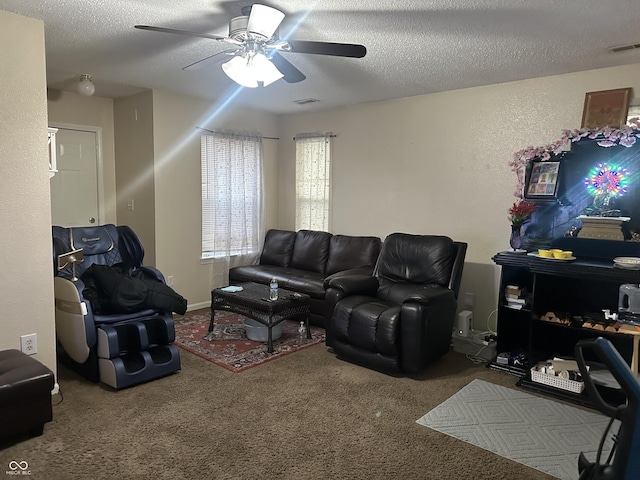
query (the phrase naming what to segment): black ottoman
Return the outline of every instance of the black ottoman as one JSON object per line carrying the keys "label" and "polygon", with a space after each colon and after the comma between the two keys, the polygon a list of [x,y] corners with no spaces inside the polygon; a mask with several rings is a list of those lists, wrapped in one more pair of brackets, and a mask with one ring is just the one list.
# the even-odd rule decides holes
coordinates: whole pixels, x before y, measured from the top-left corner
{"label": "black ottoman", "polygon": [[32,436],[40,436],[43,432],[44,424],[52,420],[51,392],[55,382],[53,372],[36,360],[18,350],[5,350],[0,352],[0,426],[0,440],[27,433]]}

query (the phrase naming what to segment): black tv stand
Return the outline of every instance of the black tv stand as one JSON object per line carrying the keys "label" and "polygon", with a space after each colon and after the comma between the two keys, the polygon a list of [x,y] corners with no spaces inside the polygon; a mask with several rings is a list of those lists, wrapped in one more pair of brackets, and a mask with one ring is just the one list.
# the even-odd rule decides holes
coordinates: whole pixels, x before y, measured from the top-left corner
{"label": "black tv stand", "polygon": [[[585,392],[579,394],[531,381],[530,368],[541,362],[557,356],[566,358],[573,357],[575,344],[581,339],[605,337],[613,344],[627,363],[632,363],[634,336],[582,326],[580,319],[601,317],[603,308],[617,313],[619,288],[621,284],[640,284],[640,271],[616,267],[612,261],[615,256],[640,256],[640,243],[573,238],[561,240],[570,244],[559,248],[574,250],[575,261],[558,261],[541,258],[535,255],[507,251],[496,254],[492,259],[501,269],[497,318],[497,353],[523,351],[529,363],[524,368],[490,362],[489,368],[519,376],[518,386],[571,402],[591,406]],[[521,308],[509,306],[505,294],[506,285],[516,285],[527,292],[525,304]],[[577,319],[569,324],[553,323],[542,319],[549,312],[557,312],[566,318]],[[607,252],[607,256],[598,257],[596,252]],[[628,253],[633,248],[636,255]]]}

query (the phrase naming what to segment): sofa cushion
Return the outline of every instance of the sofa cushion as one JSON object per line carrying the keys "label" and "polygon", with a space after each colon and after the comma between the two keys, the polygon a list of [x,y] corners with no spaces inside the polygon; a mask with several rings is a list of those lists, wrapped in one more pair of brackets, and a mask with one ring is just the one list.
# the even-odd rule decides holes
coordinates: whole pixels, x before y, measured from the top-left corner
{"label": "sofa cushion", "polygon": [[371,267],[372,271],[378,257],[381,246],[381,241],[378,237],[334,235],[330,240],[329,249],[329,255],[325,274],[331,275],[340,271],[366,267]]}
{"label": "sofa cushion", "polygon": [[286,276],[278,285],[282,284],[284,289],[304,293],[313,298],[324,299],[326,292],[323,282],[324,278],[323,274],[303,270],[293,269],[289,269]]}
{"label": "sofa cushion", "polygon": [[329,253],[329,242],[332,235],[330,233],[321,231],[299,230],[296,235],[291,264],[292,267],[313,272],[324,274]]}
{"label": "sofa cushion", "polygon": [[254,282],[269,285],[271,279],[274,278],[279,281],[279,287],[284,288],[284,284],[281,286],[279,280],[290,268],[271,265],[248,265],[244,266],[233,267],[229,271],[229,278],[230,284],[235,285],[247,282]]}
{"label": "sofa cushion", "polygon": [[271,265],[283,267],[290,267],[294,244],[296,237],[296,232],[283,230],[271,229],[266,234],[263,248],[260,260],[260,264],[265,265]]}

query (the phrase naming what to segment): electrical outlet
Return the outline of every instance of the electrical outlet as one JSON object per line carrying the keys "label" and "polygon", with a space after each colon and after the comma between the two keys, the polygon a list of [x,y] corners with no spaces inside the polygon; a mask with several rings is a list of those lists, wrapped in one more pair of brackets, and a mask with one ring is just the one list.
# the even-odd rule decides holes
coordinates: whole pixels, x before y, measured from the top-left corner
{"label": "electrical outlet", "polygon": [[168,286],[172,287],[174,284],[174,276],[172,275],[168,275],[166,278],[166,282],[167,286]]}
{"label": "electrical outlet", "polygon": [[22,352],[28,355],[32,355],[37,353],[37,333],[31,333],[33,334],[23,335],[20,337],[21,349]]}

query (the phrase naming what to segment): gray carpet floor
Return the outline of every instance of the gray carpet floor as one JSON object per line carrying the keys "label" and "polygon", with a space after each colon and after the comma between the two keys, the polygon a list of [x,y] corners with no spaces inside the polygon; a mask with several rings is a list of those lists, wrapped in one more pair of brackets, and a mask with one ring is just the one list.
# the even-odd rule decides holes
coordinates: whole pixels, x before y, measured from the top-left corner
{"label": "gray carpet floor", "polygon": [[102,384],[92,384],[61,366],[58,377],[64,400],[53,407],[54,420],[46,425],[43,436],[0,446],[0,472],[6,470],[9,462],[28,462],[32,479],[250,479],[261,478],[294,479],[549,479],[553,477],[416,423],[418,419],[477,378],[514,389],[515,378],[471,363],[462,355],[452,351],[418,378],[392,377],[342,361],[322,344],[235,374],[182,350],[182,371],[167,377],[117,392]]}

